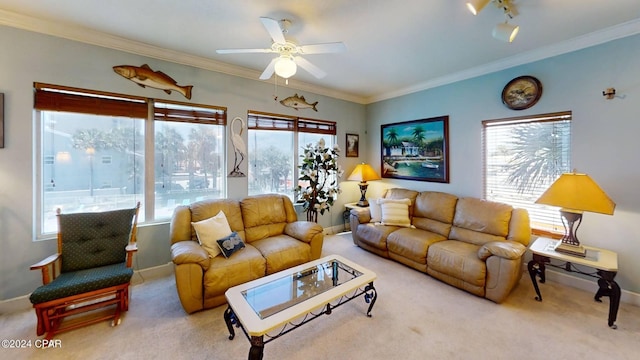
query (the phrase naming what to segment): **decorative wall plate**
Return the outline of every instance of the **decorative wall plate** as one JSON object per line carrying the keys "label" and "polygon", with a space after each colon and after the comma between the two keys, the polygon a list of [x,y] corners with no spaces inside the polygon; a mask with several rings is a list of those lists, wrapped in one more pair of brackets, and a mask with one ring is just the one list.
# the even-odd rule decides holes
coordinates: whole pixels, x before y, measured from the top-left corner
{"label": "decorative wall plate", "polygon": [[542,84],[538,79],[532,76],[520,76],[510,81],[504,88],[502,92],[502,102],[509,108],[515,110],[521,110],[529,108],[536,104],[542,95]]}

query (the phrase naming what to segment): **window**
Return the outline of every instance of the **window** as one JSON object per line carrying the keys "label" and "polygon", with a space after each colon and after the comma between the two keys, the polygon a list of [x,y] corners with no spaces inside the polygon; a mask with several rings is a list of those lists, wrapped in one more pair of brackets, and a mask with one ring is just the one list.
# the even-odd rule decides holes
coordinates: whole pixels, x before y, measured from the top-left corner
{"label": "window", "polygon": [[162,102],[156,101],[154,109],[155,141],[154,180],[156,218],[170,218],[176,205],[185,204],[210,198],[220,198],[226,195],[226,175],[223,166],[224,162],[226,111],[215,107],[192,106],[187,104]]}
{"label": "window", "polygon": [[[37,133],[36,150],[38,167],[36,185],[36,233],[38,238],[54,233],[57,228],[55,212],[58,207],[66,213],[89,211],[102,211],[134,206],[136,202],[141,201],[140,222],[169,219],[175,205],[206,198],[225,196],[221,157],[225,147],[222,136],[226,122],[226,109],[222,108],[156,101],[149,99],[35,83],[35,114]],[[155,116],[149,117],[150,107]],[[197,140],[193,134],[201,136]]]}
{"label": "window", "polygon": [[268,193],[281,193],[295,200],[295,191],[298,175],[297,167],[301,147],[310,143],[316,144],[320,139],[324,139],[326,146],[331,147],[335,143],[336,127],[335,122],[300,118],[255,112],[249,112],[248,117],[249,169],[248,173],[249,183],[249,195]]}
{"label": "window", "polygon": [[510,204],[514,206],[527,209],[530,214],[532,229],[560,233],[564,232],[558,208],[540,205],[533,203],[562,173],[571,171],[570,154],[571,112],[562,112],[535,116],[483,121],[484,181],[484,194],[486,199]]}

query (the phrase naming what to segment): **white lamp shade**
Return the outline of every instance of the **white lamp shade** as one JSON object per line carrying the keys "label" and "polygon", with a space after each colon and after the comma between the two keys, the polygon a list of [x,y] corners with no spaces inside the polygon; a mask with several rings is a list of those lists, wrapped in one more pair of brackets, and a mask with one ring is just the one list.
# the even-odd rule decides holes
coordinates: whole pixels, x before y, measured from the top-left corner
{"label": "white lamp shade", "polygon": [[492,34],[494,38],[502,41],[509,42],[509,43],[513,41],[517,35],[519,30],[519,26],[506,23],[498,23],[494,28]]}
{"label": "white lamp shade", "polygon": [[286,79],[294,75],[297,70],[297,66],[292,58],[285,56],[281,56],[275,64],[275,73],[282,78]]}
{"label": "white lamp shade", "polygon": [[477,15],[490,1],[491,0],[472,0],[466,3],[467,7],[469,10],[473,15]]}

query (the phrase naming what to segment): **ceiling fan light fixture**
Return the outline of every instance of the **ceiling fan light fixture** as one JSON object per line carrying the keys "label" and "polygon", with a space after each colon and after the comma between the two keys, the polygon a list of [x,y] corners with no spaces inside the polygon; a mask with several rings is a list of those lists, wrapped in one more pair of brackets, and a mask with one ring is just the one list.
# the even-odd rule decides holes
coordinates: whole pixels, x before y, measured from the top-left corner
{"label": "ceiling fan light fixture", "polygon": [[502,41],[511,43],[516,37],[519,31],[519,26],[510,24],[506,22],[504,23],[500,23],[495,26],[493,30],[492,35],[494,38]]}
{"label": "ceiling fan light fixture", "polygon": [[491,0],[472,0],[466,3],[467,7],[469,10],[473,15],[477,15]]}
{"label": "ceiling fan light fixture", "polygon": [[276,61],[274,69],[276,74],[280,77],[286,79],[296,74],[297,66],[291,56],[282,56]]}

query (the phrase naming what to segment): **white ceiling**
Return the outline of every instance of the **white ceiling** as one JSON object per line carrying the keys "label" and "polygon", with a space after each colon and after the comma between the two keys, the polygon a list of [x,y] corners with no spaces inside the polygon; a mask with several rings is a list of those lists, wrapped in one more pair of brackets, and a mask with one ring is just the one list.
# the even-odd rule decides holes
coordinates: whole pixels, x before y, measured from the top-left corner
{"label": "white ceiling", "polygon": [[276,19],[290,19],[293,23],[286,36],[302,44],[343,41],[348,49],[346,53],[306,55],[307,59],[328,73],[324,79],[316,79],[301,69],[290,81],[291,87],[362,103],[368,103],[476,76],[590,46],[614,39],[640,33],[640,0],[514,0],[519,13],[510,23],[520,25],[520,32],[512,44],[492,39],[491,32],[496,23],[505,21],[504,13],[490,4],[475,17],[468,11],[463,0],[170,0],[0,0],[0,24],[26,29],[235,75],[257,79],[274,54],[250,54],[218,55],[214,50],[224,48],[270,48],[271,40],[259,20],[262,15]]}

